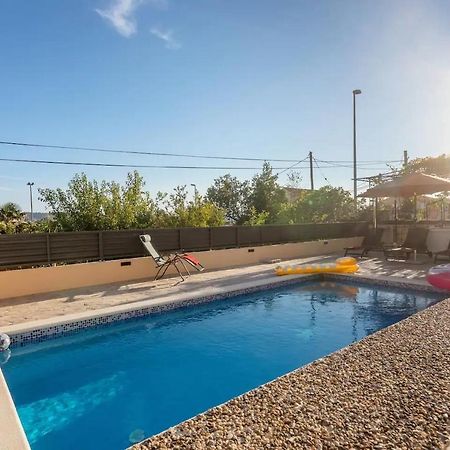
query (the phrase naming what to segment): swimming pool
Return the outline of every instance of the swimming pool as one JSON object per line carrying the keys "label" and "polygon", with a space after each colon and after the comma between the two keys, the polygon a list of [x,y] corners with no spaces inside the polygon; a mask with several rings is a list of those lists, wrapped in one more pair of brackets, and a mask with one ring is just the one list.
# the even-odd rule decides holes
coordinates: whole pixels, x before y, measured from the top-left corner
{"label": "swimming pool", "polygon": [[10,360],[2,367],[21,419],[33,450],[123,449],[135,442],[154,434],[283,374],[343,347],[431,305],[444,297],[420,292],[408,292],[378,287],[326,282],[308,282],[198,305],[81,331],[67,336],[14,349]]}

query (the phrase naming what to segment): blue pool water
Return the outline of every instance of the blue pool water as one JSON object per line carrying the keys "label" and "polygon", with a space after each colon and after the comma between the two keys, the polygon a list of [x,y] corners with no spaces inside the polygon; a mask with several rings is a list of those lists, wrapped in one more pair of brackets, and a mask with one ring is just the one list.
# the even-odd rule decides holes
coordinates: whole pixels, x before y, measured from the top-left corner
{"label": "blue pool water", "polygon": [[395,291],[378,288],[326,282],[314,282],[245,295],[79,332],[71,335],[14,349],[10,360],[2,367],[33,450],[58,450],[123,449],[146,436],[150,436],[231,398],[362,338],[371,333],[394,323],[438,301],[439,297],[430,294]]}

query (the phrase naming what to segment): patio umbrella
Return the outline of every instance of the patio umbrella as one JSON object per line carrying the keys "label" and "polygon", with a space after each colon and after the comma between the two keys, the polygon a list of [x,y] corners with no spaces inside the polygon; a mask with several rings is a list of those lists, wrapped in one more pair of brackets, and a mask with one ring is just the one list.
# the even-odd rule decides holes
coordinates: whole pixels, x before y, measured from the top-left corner
{"label": "patio umbrella", "polygon": [[[450,191],[450,180],[436,176],[419,173],[411,173],[396,178],[392,180],[378,185],[369,189],[365,192],[359,195],[359,197],[369,198],[398,197],[412,197],[416,198],[417,195],[430,194],[446,191]],[[394,234],[397,234],[397,225],[395,224]],[[397,222],[397,217],[395,217],[395,222]]]}
{"label": "patio umbrella", "polygon": [[420,173],[413,173],[398,177],[391,181],[383,183],[369,189],[360,195],[360,197],[370,198],[389,197],[411,197],[416,195],[429,194],[445,191],[450,191],[450,180],[431,175]]}

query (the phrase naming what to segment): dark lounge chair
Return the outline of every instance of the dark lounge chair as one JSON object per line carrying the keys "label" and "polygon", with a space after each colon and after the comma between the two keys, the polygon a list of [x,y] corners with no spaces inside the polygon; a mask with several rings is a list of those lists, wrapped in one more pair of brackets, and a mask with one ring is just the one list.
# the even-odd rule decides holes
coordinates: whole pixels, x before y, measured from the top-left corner
{"label": "dark lounge chair", "polygon": [[392,248],[385,248],[384,251],[385,259],[395,259],[408,260],[412,254],[421,253],[427,254],[431,256],[426,243],[429,231],[427,228],[414,227],[416,228],[409,228],[407,234],[406,238],[404,242],[401,246]]}
{"label": "dark lounge chair", "polygon": [[179,253],[172,254],[166,257],[160,255],[152,244],[150,235],[140,235],[139,237],[144,247],[155,262],[158,269],[155,279],[156,280],[162,279],[170,266],[174,267],[184,282],[185,278],[180,270],[178,264],[182,264],[181,265],[188,276],[191,275],[186,265],[190,266],[200,272],[204,270],[204,268],[198,259],[191,255],[186,253],[181,254]]}
{"label": "dark lounge chair", "polygon": [[436,263],[441,259],[450,259],[450,242],[449,240],[448,248],[445,250],[439,251],[435,253],[434,254],[434,262]]}
{"label": "dark lounge chair", "polygon": [[344,256],[357,256],[361,258],[367,255],[369,251],[382,248],[381,240],[384,230],[384,229],[377,228],[377,229],[369,231],[367,235],[365,235],[363,241],[360,246],[347,247],[343,250],[345,250]]}

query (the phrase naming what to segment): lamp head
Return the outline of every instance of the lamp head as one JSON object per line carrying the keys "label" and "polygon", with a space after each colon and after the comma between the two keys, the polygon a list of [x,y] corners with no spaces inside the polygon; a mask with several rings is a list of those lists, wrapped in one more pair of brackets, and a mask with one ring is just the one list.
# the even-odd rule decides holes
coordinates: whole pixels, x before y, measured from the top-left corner
{"label": "lamp head", "polygon": [[353,89],[353,94],[356,95],[358,95],[362,93],[363,92],[359,89],[355,89],[354,91]]}

